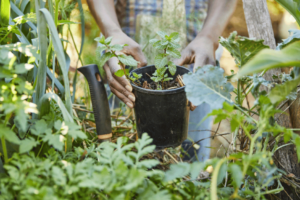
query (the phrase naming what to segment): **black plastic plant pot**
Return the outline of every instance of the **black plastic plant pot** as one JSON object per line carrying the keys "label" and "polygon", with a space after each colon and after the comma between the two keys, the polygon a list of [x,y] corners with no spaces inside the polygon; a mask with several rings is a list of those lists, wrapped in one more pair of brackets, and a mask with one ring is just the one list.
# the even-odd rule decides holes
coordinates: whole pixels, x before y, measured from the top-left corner
{"label": "black plastic plant pot", "polygon": [[[152,144],[156,145],[156,150],[157,150],[169,147],[178,147],[187,137],[188,132],[189,112],[188,100],[186,99],[185,87],[182,87],[174,89],[164,90],[152,90],[143,88],[131,83],[133,87],[133,91],[136,98],[134,110],[136,119],[136,125],[139,139],[143,133],[147,133],[153,140]],[[153,82],[148,75],[152,76],[155,71],[155,66],[151,65],[133,70],[131,73],[143,74],[139,80],[142,84],[145,80],[149,83]],[[175,80],[176,76],[185,74],[190,71],[186,68],[177,66],[176,74],[174,76],[168,75]]]}

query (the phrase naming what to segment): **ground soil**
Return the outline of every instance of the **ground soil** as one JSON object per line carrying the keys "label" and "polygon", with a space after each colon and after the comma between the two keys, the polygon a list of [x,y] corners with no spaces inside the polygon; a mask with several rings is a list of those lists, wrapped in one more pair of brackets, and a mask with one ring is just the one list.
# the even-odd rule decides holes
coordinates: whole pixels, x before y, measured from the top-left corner
{"label": "ground soil", "polygon": [[[167,81],[162,84],[164,85],[161,85],[163,90],[166,90],[179,88],[183,86],[184,86],[182,79],[182,76],[178,75],[176,79],[174,80]],[[146,81],[144,81],[142,87],[146,89],[155,90],[157,90],[158,84],[159,84],[161,83],[157,83],[153,82],[149,83]]]}

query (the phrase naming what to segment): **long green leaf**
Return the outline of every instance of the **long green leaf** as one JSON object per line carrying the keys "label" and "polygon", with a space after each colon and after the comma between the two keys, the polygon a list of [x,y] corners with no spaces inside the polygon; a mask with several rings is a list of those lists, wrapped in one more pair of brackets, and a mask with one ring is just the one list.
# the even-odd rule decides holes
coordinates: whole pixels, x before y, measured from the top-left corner
{"label": "long green leaf", "polygon": [[299,11],[300,5],[300,1],[298,0],[274,0],[277,2],[287,10],[296,20],[299,26],[300,26],[300,9]]}
{"label": "long green leaf", "polygon": [[6,25],[10,24],[9,23],[10,13],[10,1],[8,0],[1,0],[0,16],[0,23]]}
{"label": "long green leaf", "polygon": [[38,0],[35,1],[36,9],[38,33],[39,45],[40,55],[40,59],[38,68],[36,89],[35,98],[35,103],[39,102],[40,98],[45,94],[46,84],[46,79],[47,67],[46,63],[47,45],[48,47],[47,40],[47,32],[46,21],[39,11],[40,7],[39,5],[40,5]]}
{"label": "long green leaf", "polygon": [[[52,92],[45,94],[40,100],[38,103],[38,108],[40,117],[41,117],[49,113],[50,111],[50,101],[53,100],[54,100],[60,109],[64,119],[64,121],[69,122],[74,122],[72,117],[60,98],[59,96],[54,93],[50,93]],[[66,151],[71,151],[72,147],[72,137],[68,135],[67,137],[66,146]]]}
{"label": "long green leaf", "polygon": [[264,70],[269,70],[269,69],[286,67],[295,66],[300,66],[300,58],[299,54],[300,50],[300,40],[289,45],[282,50],[280,51],[273,50],[267,49],[263,50],[260,52],[242,68],[240,70],[235,77],[232,78],[236,80],[246,75],[247,75],[260,72]]}
{"label": "long green leaf", "polygon": [[[78,0],[78,7],[80,12],[81,24],[81,45],[80,50],[78,56],[78,60],[80,59],[82,52],[84,43],[85,35],[85,26],[84,13],[81,0]],[[72,102],[74,103],[76,91],[77,75],[77,68],[76,66],[75,76],[74,74],[73,83],[73,89]],[[78,61],[77,62],[78,64]]]}
{"label": "long green leaf", "polygon": [[69,113],[72,117],[72,105],[70,92],[70,88],[67,69],[66,62],[66,60],[63,48],[55,25],[52,17],[50,13],[47,9],[44,8],[40,9],[40,10],[44,19],[45,19],[48,25],[49,29],[50,30],[53,43],[53,47],[57,57],[63,75],[64,81],[65,91],[65,95],[66,107],[69,112]]}

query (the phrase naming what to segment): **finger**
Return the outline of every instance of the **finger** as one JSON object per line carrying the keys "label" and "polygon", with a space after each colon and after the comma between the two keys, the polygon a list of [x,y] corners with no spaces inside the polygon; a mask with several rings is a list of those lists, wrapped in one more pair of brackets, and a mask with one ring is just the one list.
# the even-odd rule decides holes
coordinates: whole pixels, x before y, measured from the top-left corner
{"label": "finger", "polygon": [[120,68],[121,70],[121,66],[117,63],[119,62],[117,58],[112,58],[111,59],[110,58],[108,62],[109,66],[110,70],[111,68],[111,72],[113,76],[116,80],[118,82],[125,88],[130,92],[132,92],[132,87],[129,81],[127,80],[125,76],[119,77],[115,75],[115,72],[119,70]]}
{"label": "finger", "polygon": [[181,66],[186,65],[184,64],[189,64],[193,63],[194,59],[194,56],[191,54],[192,53],[186,50],[183,50],[181,54],[182,55],[180,59],[176,59],[174,62],[176,65]]}
{"label": "finger", "polygon": [[137,61],[139,62],[137,67],[139,68],[147,65],[147,61],[145,56],[142,51],[139,45],[134,45],[136,46],[130,46],[123,51],[125,54],[130,55]]}
{"label": "finger", "polygon": [[205,65],[206,65],[210,64],[215,66],[216,64],[215,60],[214,59],[209,57],[206,55],[199,55],[197,56],[196,57],[194,67],[194,71],[198,70],[197,69],[197,68],[202,67]]}
{"label": "finger", "polygon": [[110,87],[111,91],[122,101],[129,107],[131,108],[135,107],[133,105],[133,102],[121,93],[116,89],[112,87]]}
{"label": "finger", "polygon": [[[110,88],[114,88],[116,90],[124,96],[131,100],[131,102],[135,102],[135,97],[133,93],[129,92],[127,88],[123,87],[118,81],[118,80],[115,79],[114,76],[112,76],[110,69],[108,65],[104,65],[104,68],[106,72],[109,85]],[[118,97],[120,98],[119,95]],[[124,103],[126,103],[125,101]]]}

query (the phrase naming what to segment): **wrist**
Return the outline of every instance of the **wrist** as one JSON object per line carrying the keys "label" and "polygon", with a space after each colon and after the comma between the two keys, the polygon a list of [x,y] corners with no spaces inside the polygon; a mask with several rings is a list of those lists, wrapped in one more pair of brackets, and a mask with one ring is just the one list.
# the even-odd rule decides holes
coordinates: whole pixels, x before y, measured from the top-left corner
{"label": "wrist", "polygon": [[104,34],[105,38],[106,37],[114,36],[119,34],[123,34],[123,32],[120,27],[110,27],[106,29],[103,34]]}
{"label": "wrist", "polygon": [[195,37],[199,39],[201,39],[199,38],[203,39],[208,42],[212,42],[211,43],[214,47],[215,51],[218,48],[219,44],[219,36],[209,33],[204,32],[200,31],[202,32],[199,32],[197,36]]}

